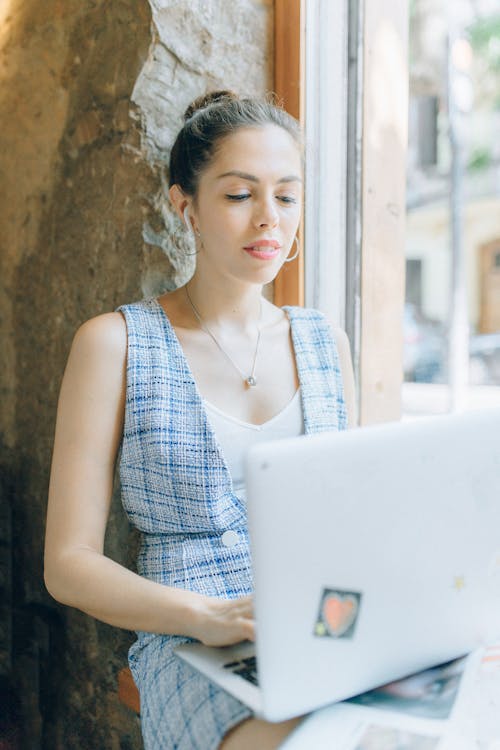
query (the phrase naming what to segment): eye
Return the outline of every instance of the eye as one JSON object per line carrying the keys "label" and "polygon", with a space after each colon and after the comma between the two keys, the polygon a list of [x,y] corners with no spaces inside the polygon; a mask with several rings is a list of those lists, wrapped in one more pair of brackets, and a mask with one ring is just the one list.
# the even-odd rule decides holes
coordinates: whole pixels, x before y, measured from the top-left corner
{"label": "eye", "polygon": [[282,202],[286,204],[293,204],[297,203],[297,201],[294,197],[288,196],[277,196],[278,199]]}
{"label": "eye", "polygon": [[250,193],[247,193],[243,194],[225,194],[227,195],[225,197],[229,200],[233,201],[238,202],[242,201],[250,197]]}

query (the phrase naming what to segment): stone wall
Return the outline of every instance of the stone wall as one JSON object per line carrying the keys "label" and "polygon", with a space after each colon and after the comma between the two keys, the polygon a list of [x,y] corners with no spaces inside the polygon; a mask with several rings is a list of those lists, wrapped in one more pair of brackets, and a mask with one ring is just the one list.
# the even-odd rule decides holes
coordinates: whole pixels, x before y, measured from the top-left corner
{"label": "stone wall", "polygon": [[[0,219],[2,251],[0,259],[0,327],[2,346],[0,428],[1,492],[3,535],[10,574],[0,582],[12,605],[8,611],[1,609],[0,675],[5,674],[21,698],[26,747],[30,750],[123,750],[141,747],[138,720],[116,701],[116,673],[125,663],[132,634],[106,626],[76,611],[55,605],[43,588],[42,569],[44,519],[57,396],[72,335],[82,321],[125,302],[177,286],[193,269],[183,258],[183,232],[165,203],[163,168],[185,107],[194,96],[217,86],[258,94],[272,87],[272,0],[113,0],[5,0],[0,6],[0,137],[1,169]],[[115,498],[107,541],[107,554],[126,564],[133,559],[134,538]]]}

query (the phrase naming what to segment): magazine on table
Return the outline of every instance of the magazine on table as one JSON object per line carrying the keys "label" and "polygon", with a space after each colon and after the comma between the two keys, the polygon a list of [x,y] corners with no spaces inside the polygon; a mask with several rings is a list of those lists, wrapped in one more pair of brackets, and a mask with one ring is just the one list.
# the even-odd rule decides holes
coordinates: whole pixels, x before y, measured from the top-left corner
{"label": "magazine on table", "polygon": [[325,707],[308,716],[282,745],[282,750],[387,750],[500,750],[500,643],[478,649],[468,655],[383,686],[344,702]]}

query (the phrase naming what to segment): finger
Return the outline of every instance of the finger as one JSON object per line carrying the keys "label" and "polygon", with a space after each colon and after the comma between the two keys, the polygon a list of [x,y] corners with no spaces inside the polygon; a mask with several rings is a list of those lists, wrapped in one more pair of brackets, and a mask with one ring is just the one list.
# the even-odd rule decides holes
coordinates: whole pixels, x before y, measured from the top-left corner
{"label": "finger", "polygon": [[244,631],[246,637],[249,635],[254,636],[255,630],[255,620],[251,617],[247,617],[239,616],[237,623],[238,627]]}
{"label": "finger", "polygon": [[250,597],[249,599],[242,600],[238,600],[239,608],[243,611],[253,611],[253,601]]}
{"label": "finger", "polygon": [[253,603],[253,596],[249,595],[247,596],[241,597],[235,600],[234,601],[246,606]]}
{"label": "finger", "polygon": [[237,599],[228,604],[228,610],[233,612],[237,615],[243,614],[248,615],[253,612],[253,602],[250,600]]}
{"label": "finger", "polygon": [[255,639],[255,621],[252,619],[247,622],[247,634],[246,638],[254,643]]}

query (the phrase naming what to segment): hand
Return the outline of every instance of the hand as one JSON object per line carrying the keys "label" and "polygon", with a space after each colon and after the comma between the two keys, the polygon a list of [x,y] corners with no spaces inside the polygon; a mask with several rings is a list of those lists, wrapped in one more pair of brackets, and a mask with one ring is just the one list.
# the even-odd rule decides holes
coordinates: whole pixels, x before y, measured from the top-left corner
{"label": "hand", "polygon": [[255,623],[253,613],[253,596],[246,596],[237,599],[227,600],[214,597],[203,597],[197,616],[193,636],[206,645],[213,646],[222,646],[231,645],[244,640],[255,641]]}

